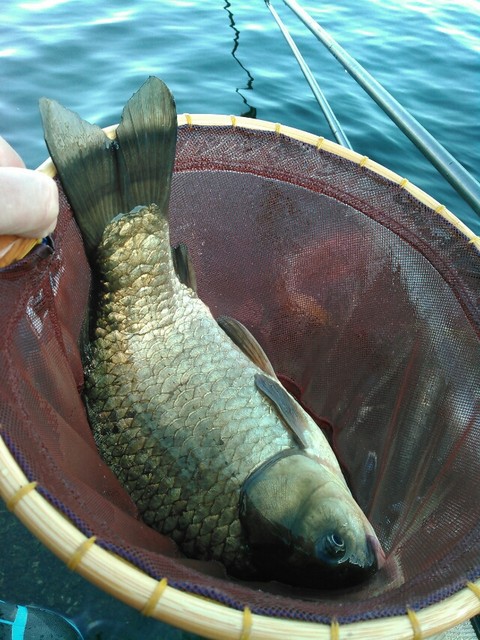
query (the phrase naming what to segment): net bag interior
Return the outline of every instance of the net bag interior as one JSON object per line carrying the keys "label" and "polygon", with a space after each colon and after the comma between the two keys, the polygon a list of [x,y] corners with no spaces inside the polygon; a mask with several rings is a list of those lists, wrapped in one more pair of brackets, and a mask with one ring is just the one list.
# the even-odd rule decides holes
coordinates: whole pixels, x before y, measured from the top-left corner
{"label": "net bag interior", "polygon": [[[194,124],[180,126],[170,208],[172,243],[186,242],[196,270],[199,294],[216,316],[226,314],[243,322],[262,344],[281,380],[314,416],[330,438],[355,497],[370,519],[387,555],[386,565],[369,582],[346,591],[300,590],[276,583],[252,584],[227,578],[218,566],[184,559],[171,541],[140,522],[135,507],[97,453],[81,398],[83,377],[78,341],[89,292],[90,275],[79,232],[62,192],[60,221],[53,237],[53,249],[40,245],[23,260],[1,271],[0,433],[7,447],[33,488],[73,524],[83,538],[131,563],[147,575],[184,594],[202,595],[225,611],[253,613],[252,638],[259,617],[305,621],[322,625],[359,623],[400,616],[415,615],[461,591],[470,596],[468,616],[480,605],[480,558],[480,258],[473,235],[454,220],[437,213],[400,178],[331,143],[286,135],[277,127],[252,129],[234,124]],[[4,498],[16,513],[28,498],[26,490]],[[187,614],[177,625],[199,630]],[[240,637],[232,622],[231,637]],[[125,595],[135,588],[125,583]],[[35,530],[35,514],[28,525]],[[121,598],[121,586],[112,591]]]}

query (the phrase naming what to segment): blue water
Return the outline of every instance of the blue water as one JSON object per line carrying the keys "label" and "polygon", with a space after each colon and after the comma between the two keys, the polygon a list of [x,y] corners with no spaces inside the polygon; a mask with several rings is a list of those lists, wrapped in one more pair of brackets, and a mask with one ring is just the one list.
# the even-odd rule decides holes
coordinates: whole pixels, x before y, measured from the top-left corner
{"label": "blue water", "polygon": [[[57,100],[103,126],[117,121],[123,104],[149,74],[160,75],[174,91],[179,112],[245,114],[286,124],[332,138],[313,96],[265,4],[261,0],[208,2],[143,0],[136,3],[82,0],[34,0],[3,3],[0,43],[0,132],[19,150],[31,167],[38,165],[46,156],[36,103],[43,94]],[[345,0],[341,3],[305,2],[304,7],[406,107],[470,172],[480,179],[480,0]],[[383,164],[420,186],[476,230],[480,229],[478,218],[463,201],[283,3],[278,0],[274,5],[286,23],[357,151]]]}
{"label": "blue water", "polygon": [[[141,0],[135,3],[83,0],[44,0],[17,2],[2,2],[0,37],[0,133],[18,150],[31,168],[39,165],[46,157],[37,104],[41,96],[54,98],[102,126],[117,122],[124,103],[148,75],[156,74],[166,81],[175,95],[179,112],[237,114],[278,122],[332,138],[316,102],[268,9],[261,0],[237,1]],[[476,178],[480,179],[480,0],[344,0],[340,3],[317,1],[302,5],[434,135]],[[479,218],[285,6],[276,0],[275,7],[285,21],[352,143],[355,150],[387,166],[424,189],[480,234]],[[19,582],[18,575],[26,575],[33,556],[41,567],[40,576],[51,571],[51,557],[16,531],[11,539],[22,540],[23,558],[19,551],[8,565],[2,559],[0,589],[9,584],[14,597],[52,606],[71,614],[84,607],[82,620],[107,619],[95,637],[109,639],[108,620],[124,620],[132,639],[149,637],[141,617],[132,618],[127,609],[90,591],[83,580],[75,582],[68,572],[56,567],[54,580]],[[15,527],[9,515],[1,514],[0,529]],[[178,632],[172,629],[162,637],[179,638]],[[0,590],[0,597],[11,597]]]}

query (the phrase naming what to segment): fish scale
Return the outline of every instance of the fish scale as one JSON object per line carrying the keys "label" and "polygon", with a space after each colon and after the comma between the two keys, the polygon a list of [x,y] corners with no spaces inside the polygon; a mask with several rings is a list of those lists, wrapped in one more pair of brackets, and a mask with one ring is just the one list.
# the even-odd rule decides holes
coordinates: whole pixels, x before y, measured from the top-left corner
{"label": "fish scale", "polygon": [[[101,454],[130,493],[145,521],[163,533],[170,535],[190,555],[237,565],[245,544],[239,520],[239,498],[240,488],[248,474],[278,451],[297,446],[265,398],[254,392],[254,375],[261,370],[239,350],[213,320],[208,308],[175,277],[171,260],[168,230],[161,222],[156,207],[151,207],[133,218],[113,222],[106,230],[98,253],[102,266],[99,278],[103,289],[95,339],[91,342],[85,387],[91,425]],[[153,256],[155,260],[151,265],[142,263]],[[118,267],[129,264],[127,274]],[[144,276],[147,272],[150,283],[145,287]],[[137,335],[136,328],[142,326],[142,335]],[[264,438],[265,431],[269,433],[268,443]],[[144,241],[148,250],[142,251]]]}

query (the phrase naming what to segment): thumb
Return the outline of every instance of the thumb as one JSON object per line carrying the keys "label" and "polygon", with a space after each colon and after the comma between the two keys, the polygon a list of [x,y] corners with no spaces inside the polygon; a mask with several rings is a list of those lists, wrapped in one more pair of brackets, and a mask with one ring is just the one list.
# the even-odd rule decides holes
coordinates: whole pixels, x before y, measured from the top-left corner
{"label": "thumb", "polygon": [[41,172],[18,167],[0,167],[0,234],[12,234],[36,238],[41,238],[51,233],[55,227],[59,210],[58,190],[55,181]]}

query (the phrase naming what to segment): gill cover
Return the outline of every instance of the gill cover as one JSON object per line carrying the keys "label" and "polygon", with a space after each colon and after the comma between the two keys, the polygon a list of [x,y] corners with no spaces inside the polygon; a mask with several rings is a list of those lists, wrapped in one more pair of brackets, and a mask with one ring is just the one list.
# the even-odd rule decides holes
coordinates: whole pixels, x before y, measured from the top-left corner
{"label": "gill cover", "polygon": [[270,459],[251,474],[243,484],[240,501],[240,517],[260,580],[266,577],[290,584],[321,589],[327,589],[351,586],[366,579],[376,571],[378,567],[374,533],[370,534],[369,525],[363,513],[332,474],[301,452],[292,449],[284,451]]}

